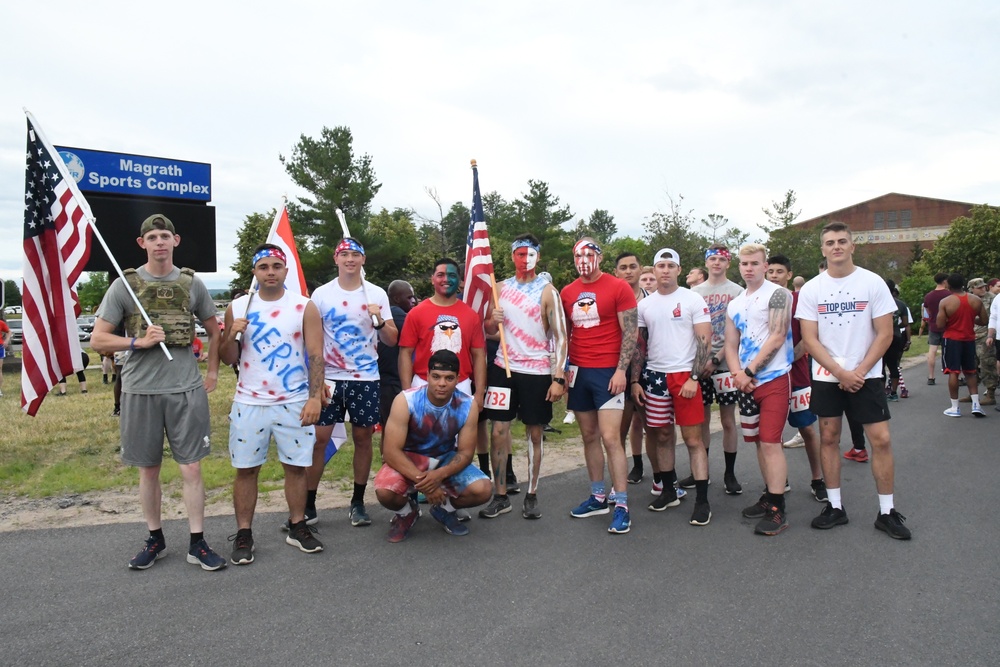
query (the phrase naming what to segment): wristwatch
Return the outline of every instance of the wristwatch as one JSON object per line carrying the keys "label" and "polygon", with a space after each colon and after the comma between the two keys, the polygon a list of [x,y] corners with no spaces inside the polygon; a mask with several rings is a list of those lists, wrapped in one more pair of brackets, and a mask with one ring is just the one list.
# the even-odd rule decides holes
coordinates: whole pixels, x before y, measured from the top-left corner
{"label": "wristwatch", "polygon": [[747,367],[743,369],[746,376],[752,379],[755,377],[755,373],[748,367]]}
{"label": "wristwatch", "polygon": [[566,382],[564,378],[553,378],[553,382],[555,382],[563,386],[565,386]]}
{"label": "wristwatch", "polygon": [[698,374],[697,374],[692,371],[691,376],[690,374],[690,379],[694,381],[699,381],[699,377]]}
{"label": "wristwatch", "polygon": [[721,366],[721,361],[718,357],[713,357],[712,356],[711,361],[716,367]]}

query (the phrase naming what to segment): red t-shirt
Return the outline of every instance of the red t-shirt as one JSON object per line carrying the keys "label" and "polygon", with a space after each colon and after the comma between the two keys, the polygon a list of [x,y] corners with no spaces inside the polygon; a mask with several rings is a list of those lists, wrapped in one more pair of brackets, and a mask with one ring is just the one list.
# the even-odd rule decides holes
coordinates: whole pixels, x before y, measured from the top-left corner
{"label": "red t-shirt", "polygon": [[415,306],[408,314],[399,337],[398,347],[414,348],[413,373],[426,381],[429,357],[438,349],[448,349],[455,352],[460,361],[459,382],[473,376],[473,366],[471,350],[475,348],[485,349],[485,339],[482,321],[478,314],[461,300],[448,307],[440,307],[428,299]]}
{"label": "red t-shirt", "polygon": [[943,299],[950,295],[950,291],[945,289],[941,290],[936,289],[926,294],[924,298],[923,305],[926,309],[928,313],[928,330],[935,333],[943,333],[944,329],[937,327],[936,320],[940,303]]}
{"label": "red t-shirt", "polygon": [[613,368],[618,365],[622,341],[622,332],[618,318],[618,313],[637,308],[637,304],[632,288],[625,281],[603,272],[596,281],[586,284],[580,277],[562,290],[560,294],[566,317],[569,334],[569,359],[571,364],[586,368]]}

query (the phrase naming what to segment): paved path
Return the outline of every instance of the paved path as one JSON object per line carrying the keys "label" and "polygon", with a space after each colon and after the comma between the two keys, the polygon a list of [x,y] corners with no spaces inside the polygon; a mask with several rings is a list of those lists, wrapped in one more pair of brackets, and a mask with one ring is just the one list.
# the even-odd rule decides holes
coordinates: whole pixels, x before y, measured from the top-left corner
{"label": "paved path", "polygon": [[[469,538],[448,537],[429,516],[419,521],[408,541],[395,546],[384,542],[389,512],[374,508],[372,528],[351,529],[343,509],[321,515],[322,555],[308,556],[284,544],[279,515],[260,515],[256,524],[257,562],[210,574],[184,562],[185,523],[167,523],[168,556],[147,572],[131,572],[124,566],[145,533],[138,524],[0,534],[0,574],[4,600],[0,615],[0,663],[39,665],[202,665],[225,664],[451,665],[1000,665],[997,565],[1000,542],[994,511],[1000,501],[997,481],[1000,414],[990,409],[987,420],[945,418],[946,387],[922,385],[922,365],[905,372],[913,397],[892,406],[898,506],[915,534],[912,542],[894,542],[871,526],[878,506],[868,464],[845,462],[843,488],[851,524],[822,533],[807,525],[822,507],[810,496],[804,450],[788,450],[792,490],[788,502],[792,527],[776,538],[757,537],[738,511],[754,500],[761,483],[752,450],[742,449],[736,469],[747,491],[740,497],[724,496],[721,483],[711,485],[712,523],[703,529],[687,525],[691,502],[661,514],[647,513],[649,482],[629,488],[635,524],[625,537],[606,534],[607,517],[573,520],[567,512],[588,493],[585,472],[578,470],[542,480],[542,521],[525,522],[516,511],[493,521],[473,519]],[[227,555],[233,519],[219,516],[208,521],[209,542]],[[715,444],[711,465],[721,467],[721,447]]]}

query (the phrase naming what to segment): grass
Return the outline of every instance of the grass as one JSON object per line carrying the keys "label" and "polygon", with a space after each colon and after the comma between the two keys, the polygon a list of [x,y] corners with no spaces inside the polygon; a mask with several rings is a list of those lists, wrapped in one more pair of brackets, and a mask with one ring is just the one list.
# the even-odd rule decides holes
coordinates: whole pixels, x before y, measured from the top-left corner
{"label": "grass", "polygon": [[[4,395],[0,402],[0,423],[4,423],[4,442],[0,450],[0,490],[6,494],[36,498],[137,487],[137,469],[121,464],[119,452],[119,419],[111,415],[113,408],[113,386],[103,384],[101,371],[98,363],[87,370],[88,394],[82,396],[75,376],[68,380],[68,397],[57,397],[54,390],[44,401],[35,417],[29,417],[20,410],[20,373],[4,373]],[[235,374],[223,367],[216,390],[209,395],[212,428],[211,433],[212,453],[202,461],[203,478],[207,490],[228,489],[235,475],[228,454],[228,416],[235,389]],[[351,486],[353,445],[350,440],[325,468],[324,480],[347,489]],[[272,447],[269,462],[261,469],[260,478],[262,492],[283,488],[283,470]],[[565,401],[555,404],[553,421],[563,434],[547,433],[547,441],[553,445],[579,435],[578,426],[561,424],[565,411]],[[166,451],[161,476],[166,485],[164,493],[179,493],[179,470]],[[511,425],[515,452],[523,452],[525,441],[524,426],[516,422]],[[381,465],[376,436],[373,471]],[[96,353],[90,352],[92,359],[98,359]]]}

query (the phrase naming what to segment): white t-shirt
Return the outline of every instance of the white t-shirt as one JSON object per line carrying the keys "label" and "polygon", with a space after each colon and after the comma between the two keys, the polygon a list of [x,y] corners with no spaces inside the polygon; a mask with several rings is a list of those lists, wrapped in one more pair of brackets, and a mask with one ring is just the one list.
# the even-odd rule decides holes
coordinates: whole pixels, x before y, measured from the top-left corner
{"label": "white t-shirt", "polygon": [[728,304],[744,291],[743,287],[728,279],[720,285],[711,285],[707,281],[691,288],[693,292],[703,297],[709,308],[712,326],[712,354],[722,361],[717,371],[728,370],[724,355],[720,353],[724,346],[725,336],[725,326]]}
{"label": "white t-shirt", "polygon": [[[766,281],[752,294],[746,291],[730,301],[727,310],[727,315],[733,322],[740,334],[739,355],[741,367],[745,367],[759,355],[762,346],[770,334],[769,318],[770,312],[770,299],[777,290],[786,290],[771,282]],[[789,326],[782,346],[764,368],[754,368],[756,381],[762,384],[789,372],[794,357],[793,350],[791,327]],[[787,293],[788,303],[792,301],[792,295]]]}
{"label": "white t-shirt", "polygon": [[241,340],[240,373],[234,400],[240,403],[252,405],[272,405],[299,402],[308,398],[308,363],[303,334],[304,313],[308,298],[286,290],[277,301],[264,301],[258,297],[248,304],[249,296],[241,296],[231,304],[234,317],[247,317],[249,324]]}
{"label": "white t-shirt", "polygon": [[[324,334],[325,379],[341,381],[347,380],[372,381],[379,380],[377,346],[377,333],[368,314],[365,292],[360,285],[356,290],[348,291],[341,288],[337,278],[313,291],[311,299],[318,307],[322,319]],[[386,292],[377,286],[365,281],[364,285],[371,303],[378,304],[384,317],[391,319],[390,308]]]}
{"label": "white t-shirt", "polygon": [[[850,370],[858,367],[875,340],[876,332],[872,322],[875,318],[896,312],[897,306],[884,280],[876,274],[860,267],[856,267],[851,274],[842,278],[833,278],[825,271],[806,283],[800,291],[795,318],[818,322],[818,340],[833,358],[844,368]],[[878,378],[882,376],[882,364],[880,359],[866,374],[865,379]]]}
{"label": "white t-shirt", "polygon": [[638,327],[647,329],[648,336],[647,353],[647,368],[657,372],[668,373],[692,371],[697,345],[694,329],[695,324],[712,322],[705,299],[686,288],[679,287],[667,296],[655,291],[638,303]]}

